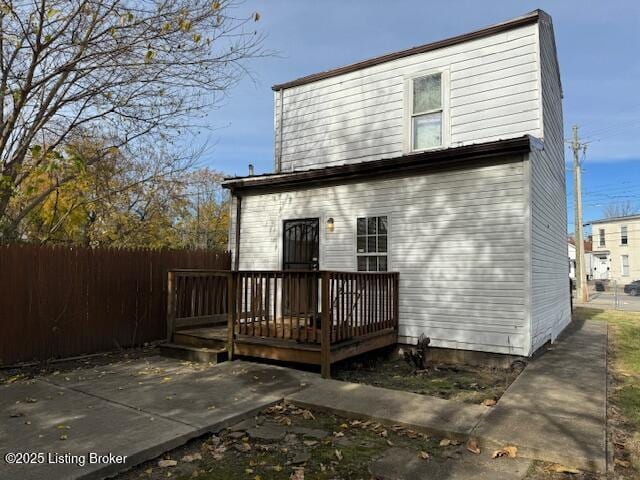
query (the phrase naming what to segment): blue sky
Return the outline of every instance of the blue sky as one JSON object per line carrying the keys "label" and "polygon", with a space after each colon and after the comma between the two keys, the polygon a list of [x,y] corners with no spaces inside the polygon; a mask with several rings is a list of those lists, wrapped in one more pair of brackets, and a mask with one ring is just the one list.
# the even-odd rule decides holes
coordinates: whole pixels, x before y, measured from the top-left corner
{"label": "blue sky", "polygon": [[[590,141],[584,163],[583,190],[585,220],[599,218],[604,205],[622,198],[640,202],[640,1],[566,0],[544,1],[503,0],[485,1],[474,0],[420,1],[327,0],[322,1],[247,0],[240,10],[247,13],[257,10],[261,15],[259,29],[267,35],[265,47],[278,52],[278,56],[255,60],[248,65],[254,79],[245,79],[232,91],[221,107],[210,112],[207,121],[212,130],[201,134],[199,139],[211,145],[201,163],[229,174],[246,174],[248,163],[254,163],[257,173],[271,171],[273,162],[273,97],[271,85],[366,58],[426,43],[473,30],[514,17],[538,8],[546,10],[553,18],[564,91],[565,136],[569,138],[572,123],[580,126],[582,136]],[[573,189],[571,171],[567,170],[568,193]],[[573,213],[570,207],[568,230],[573,231]],[[566,160],[571,161],[571,153],[567,150]]]}

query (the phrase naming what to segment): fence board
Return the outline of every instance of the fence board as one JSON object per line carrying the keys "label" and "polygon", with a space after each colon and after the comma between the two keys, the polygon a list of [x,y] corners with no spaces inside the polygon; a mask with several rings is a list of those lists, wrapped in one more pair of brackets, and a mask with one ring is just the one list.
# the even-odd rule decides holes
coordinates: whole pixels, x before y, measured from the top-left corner
{"label": "fence board", "polygon": [[91,248],[20,244],[0,245],[0,365],[72,356],[137,345],[166,338],[166,290],[167,270],[177,268],[188,268],[230,270],[230,254],[203,250],[170,250]]}

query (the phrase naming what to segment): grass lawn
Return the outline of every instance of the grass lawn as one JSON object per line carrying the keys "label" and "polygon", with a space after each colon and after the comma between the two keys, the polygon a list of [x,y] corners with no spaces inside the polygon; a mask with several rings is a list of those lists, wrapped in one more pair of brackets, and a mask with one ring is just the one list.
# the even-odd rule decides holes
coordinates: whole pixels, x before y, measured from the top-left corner
{"label": "grass lawn", "polygon": [[616,465],[615,472],[625,478],[640,478],[640,313],[583,308],[576,308],[574,315],[577,320],[585,319],[608,322],[609,328],[609,368],[611,388],[609,394],[609,420]]}
{"label": "grass lawn", "polygon": [[412,367],[400,357],[391,353],[383,354],[376,353],[343,362],[335,366],[332,374],[335,379],[357,383],[362,383],[396,390],[400,390],[468,403],[480,404],[488,400],[497,401],[522,370],[524,365],[519,362],[513,368],[507,369],[470,366],[472,365],[450,365],[432,364],[426,371],[415,373]]}

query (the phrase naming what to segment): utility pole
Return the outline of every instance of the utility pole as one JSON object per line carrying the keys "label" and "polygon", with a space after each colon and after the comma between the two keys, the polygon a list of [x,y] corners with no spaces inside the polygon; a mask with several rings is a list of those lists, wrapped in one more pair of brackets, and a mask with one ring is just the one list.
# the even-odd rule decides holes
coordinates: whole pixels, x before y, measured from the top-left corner
{"label": "utility pole", "polygon": [[581,166],[579,156],[580,150],[586,151],[586,144],[581,144],[578,135],[578,125],[573,125],[573,134],[571,146],[573,153],[574,191],[574,215],[575,213],[574,223],[576,250],[576,266],[577,298],[584,303],[588,301],[588,288],[586,284],[586,278],[584,260],[583,226],[582,207],[581,184]]}

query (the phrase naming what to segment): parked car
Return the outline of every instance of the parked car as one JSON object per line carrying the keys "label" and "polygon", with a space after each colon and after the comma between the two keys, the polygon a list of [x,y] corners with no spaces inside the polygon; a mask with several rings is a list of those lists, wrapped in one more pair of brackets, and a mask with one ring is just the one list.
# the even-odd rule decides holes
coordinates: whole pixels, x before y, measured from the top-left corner
{"label": "parked car", "polygon": [[636,280],[624,286],[624,293],[634,296],[640,295],[640,280]]}

